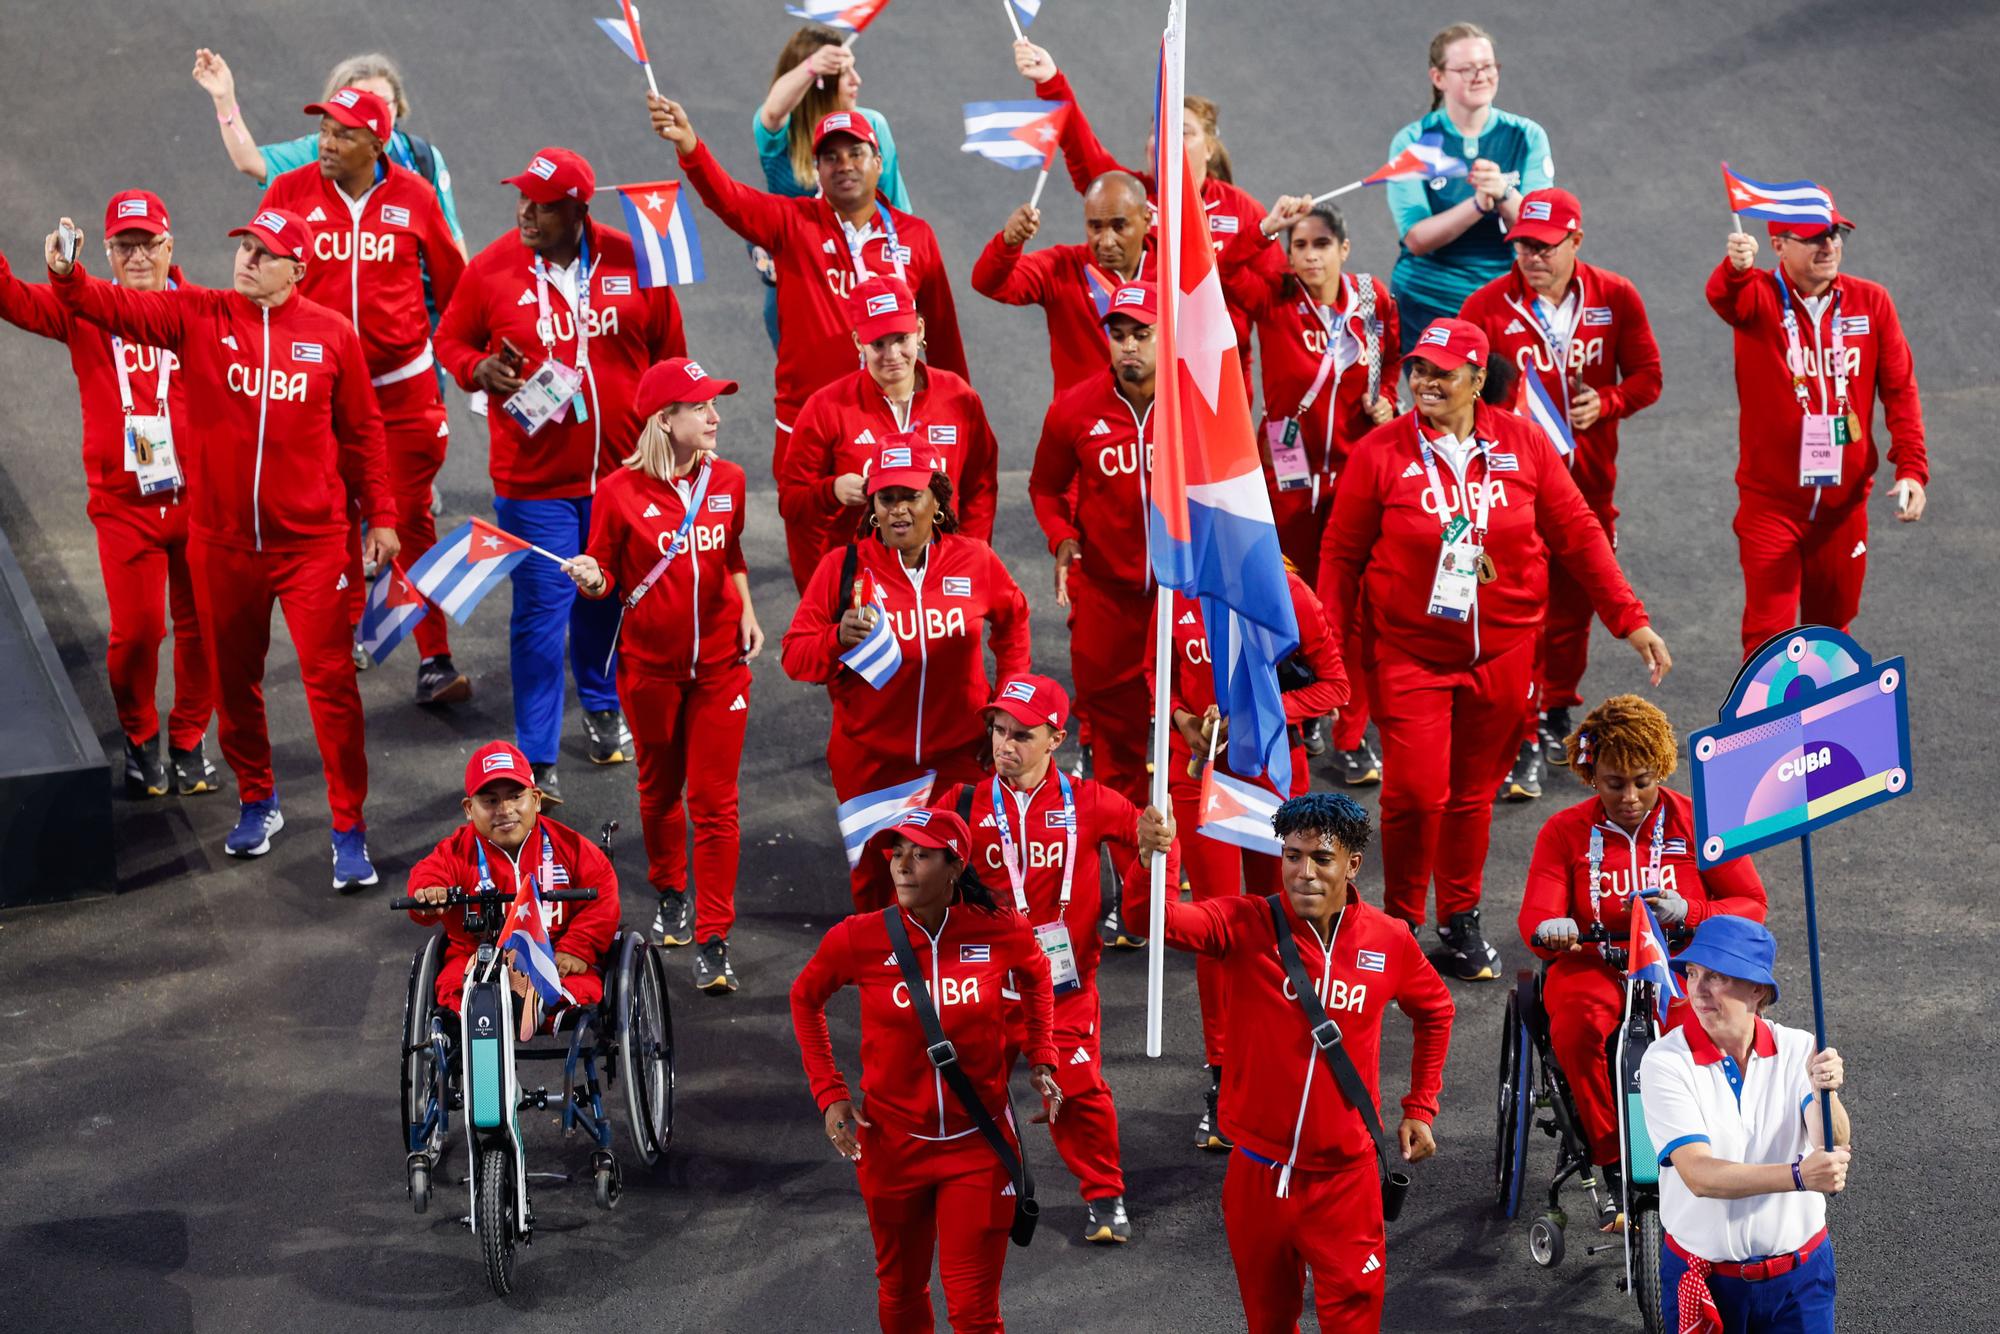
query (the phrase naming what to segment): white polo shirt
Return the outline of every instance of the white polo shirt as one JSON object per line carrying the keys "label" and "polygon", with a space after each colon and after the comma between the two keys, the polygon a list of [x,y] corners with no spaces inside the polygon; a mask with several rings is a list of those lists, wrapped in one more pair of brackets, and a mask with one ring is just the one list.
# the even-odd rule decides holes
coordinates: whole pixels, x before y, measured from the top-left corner
{"label": "white polo shirt", "polygon": [[1674,1150],[1702,1141],[1718,1159],[1749,1164],[1787,1164],[1811,1150],[1805,1113],[1811,1094],[1806,1068],[1815,1048],[1812,1033],[1758,1021],[1747,1070],[1719,1051],[1695,1019],[1651,1044],[1642,1060],[1640,1076],[1647,1133],[1659,1148],[1662,1227],[1688,1252],[1711,1261],[1748,1261],[1799,1249],[1825,1225],[1825,1196],[1815,1191],[1788,1191],[1730,1200],[1697,1197],[1669,1162]]}

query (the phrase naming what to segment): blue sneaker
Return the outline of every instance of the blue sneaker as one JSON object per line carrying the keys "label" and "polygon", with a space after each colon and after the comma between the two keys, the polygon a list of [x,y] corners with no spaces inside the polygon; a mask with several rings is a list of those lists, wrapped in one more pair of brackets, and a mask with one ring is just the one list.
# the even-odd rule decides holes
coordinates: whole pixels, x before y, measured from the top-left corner
{"label": "blue sneaker", "polygon": [[245,858],[261,857],[270,850],[270,836],[283,828],[284,821],[275,795],[265,800],[241,802],[238,823],[225,839],[225,851],[228,855]]}
{"label": "blue sneaker", "polygon": [[348,893],[378,883],[378,876],[368,855],[364,827],[358,826],[349,830],[333,829],[331,838],[334,870],[333,881],[334,888],[341,893]]}

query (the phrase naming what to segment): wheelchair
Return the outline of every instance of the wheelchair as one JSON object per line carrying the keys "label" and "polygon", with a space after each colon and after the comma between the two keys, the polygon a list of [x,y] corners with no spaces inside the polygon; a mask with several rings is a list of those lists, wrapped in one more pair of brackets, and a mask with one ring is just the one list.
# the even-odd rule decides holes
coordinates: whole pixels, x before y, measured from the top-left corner
{"label": "wheelchair", "polygon": [[[674,1042],[664,963],[643,932],[620,931],[601,963],[606,987],[601,1003],[558,1011],[552,1046],[517,1043],[517,1009],[500,940],[514,895],[498,891],[451,888],[444,907],[467,909],[466,926],[478,940],[457,1014],[436,1004],[436,985],[448,938],[440,927],[413,957],[404,1017],[400,1086],[408,1196],[419,1215],[428,1211],[440,1164],[450,1148],[452,1114],[462,1114],[467,1155],[468,1223],[479,1239],[488,1283],[503,1298],[515,1289],[517,1247],[531,1244],[533,1229],[520,1110],[559,1106],[565,1138],[580,1129],[592,1140],[591,1169],[597,1205],[608,1210],[621,1199],[623,1178],[603,1093],[620,1090],[631,1151],[647,1169],[659,1164],[670,1148],[674,1113]],[[560,1092],[520,1085],[517,1061],[563,1061]],[[595,889],[544,892],[545,902],[595,899]],[[409,897],[388,904],[399,911],[421,906]]]}
{"label": "wheelchair", "polygon": [[[1495,1205],[1506,1219],[1517,1217],[1528,1172],[1529,1131],[1533,1128],[1556,1141],[1556,1164],[1546,1192],[1546,1208],[1529,1226],[1528,1247],[1535,1264],[1551,1269],[1564,1259],[1567,1216],[1560,1199],[1563,1186],[1575,1177],[1600,1212],[1614,1205],[1625,1224],[1620,1230],[1625,1264],[1619,1287],[1635,1297],[1647,1334],[1663,1334],[1660,1273],[1659,1167],[1656,1150],[1646,1130],[1639,1086],[1639,1065],[1648,1045],[1658,1036],[1654,985],[1627,977],[1621,1023],[1607,1036],[1605,1058],[1618,1112],[1622,1183],[1615,1193],[1594,1169],[1569,1082],[1555,1059],[1543,994],[1547,963],[1539,971],[1521,970],[1507,1001],[1501,1041],[1494,1156]],[[1627,950],[1611,944],[1602,923],[1595,923],[1580,936],[1586,947],[1596,944],[1606,961],[1622,972],[1627,964]],[[1621,1243],[1608,1239],[1585,1246],[1591,1256]]]}

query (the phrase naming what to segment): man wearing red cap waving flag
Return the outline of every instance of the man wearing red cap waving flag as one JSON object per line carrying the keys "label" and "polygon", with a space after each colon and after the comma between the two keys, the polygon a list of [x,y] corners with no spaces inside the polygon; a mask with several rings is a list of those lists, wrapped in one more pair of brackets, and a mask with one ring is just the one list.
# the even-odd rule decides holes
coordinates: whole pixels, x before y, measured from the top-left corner
{"label": "man wearing red cap waving flag", "polygon": [[367,526],[364,559],[387,564],[399,551],[381,422],[359,338],[347,320],[298,294],[311,233],[303,217],[268,207],[230,234],[240,237],[231,292],[187,288],[139,293],[76,271],[59,231],[49,234],[44,249],[54,288],[67,309],[123,337],[177,353],[201,432],[185,442],[198,485],[190,522],[189,554],[199,615],[211,642],[222,749],[238,779],[241,818],[224,843],[230,856],[262,856],[283,824],[272,772],[262,684],[273,603],[281,605],[295,648],[328,788],[335,886],[344,893],[376,882],[362,823],[368,773],[361,703],[351,662],[352,635],[344,593],[350,503],[358,503]]}

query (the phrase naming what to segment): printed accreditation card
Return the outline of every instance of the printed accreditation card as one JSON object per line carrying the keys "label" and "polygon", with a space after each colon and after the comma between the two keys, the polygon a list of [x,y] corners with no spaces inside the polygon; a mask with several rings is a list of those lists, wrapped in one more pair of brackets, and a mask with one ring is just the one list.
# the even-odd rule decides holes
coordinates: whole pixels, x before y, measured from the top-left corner
{"label": "printed accreditation card", "polygon": [[1480,546],[1473,538],[1470,521],[1462,516],[1454,516],[1445,527],[1428,607],[1428,615],[1463,623],[1470,619],[1476,599]]}

